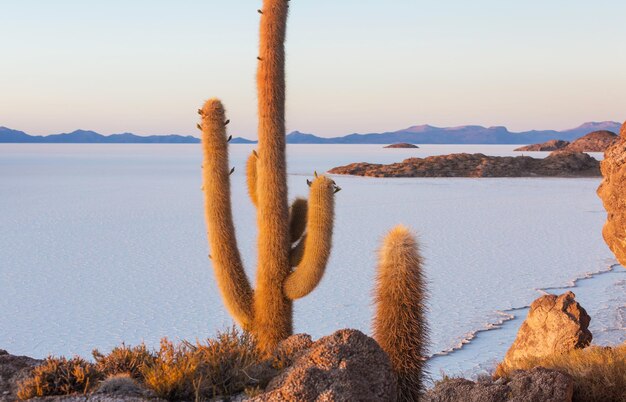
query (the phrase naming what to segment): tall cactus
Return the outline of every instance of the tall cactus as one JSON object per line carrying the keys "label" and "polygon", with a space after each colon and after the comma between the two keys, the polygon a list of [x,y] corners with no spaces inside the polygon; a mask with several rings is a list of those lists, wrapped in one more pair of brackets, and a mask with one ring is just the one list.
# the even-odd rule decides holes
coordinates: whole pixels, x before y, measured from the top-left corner
{"label": "tall cactus", "polygon": [[423,261],[418,249],[418,244],[408,229],[403,226],[397,226],[389,232],[380,251],[375,293],[376,312],[373,324],[373,336],[390,358],[392,366],[398,377],[398,401],[417,401],[422,390],[423,368],[425,364],[426,347],[428,336],[425,314],[426,285],[422,267]]}
{"label": "tall cactus", "polygon": [[289,0],[264,0],[261,11],[260,44],[257,73],[259,150],[249,157],[246,168],[248,192],[257,209],[258,239],[258,264],[255,289],[253,290],[245,273],[237,245],[231,209],[228,156],[225,112],[220,100],[209,99],[199,111],[202,117],[203,181],[207,225],[212,264],[221,294],[230,313],[241,326],[254,334],[262,351],[268,353],[282,340],[292,334],[292,300],[308,295],[321,279],[330,254],[334,211],[334,195],[339,189],[331,179],[317,175],[310,185],[310,201],[296,199],[290,209],[288,204],[285,144],[285,58],[284,45]]}

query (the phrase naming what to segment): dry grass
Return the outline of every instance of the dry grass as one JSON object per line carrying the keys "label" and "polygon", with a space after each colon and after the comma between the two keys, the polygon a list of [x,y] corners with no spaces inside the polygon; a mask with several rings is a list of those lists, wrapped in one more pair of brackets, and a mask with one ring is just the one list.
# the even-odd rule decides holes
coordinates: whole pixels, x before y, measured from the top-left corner
{"label": "dry grass", "polygon": [[186,342],[179,345],[174,345],[167,340],[163,340],[154,365],[142,370],[145,384],[159,396],[169,400],[202,400],[227,395],[233,395],[258,386],[268,381],[267,375],[268,371],[263,369],[263,365],[255,343],[250,335],[232,329],[226,332],[218,334],[217,338],[194,344]]}
{"label": "dry grass", "polygon": [[272,366],[271,360],[263,360],[252,336],[232,329],[218,334],[216,338],[193,344],[186,342],[175,344],[165,339],[161,340],[160,348],[154,352],[149,351],[144,345],[133,347],[123,345],[114,349],[106,355],[94,350],[95,365],[78,357],[68,360],[64,358],[47,358],[41,366],[36,367],[31,375],[19,385],[18,398],[25,399],[41,396],[66,395],[75,393],[86,394],[95,390],[101,381],[108,377],[123,374],[133,378],[140,386],[150,389],[159,397],[173,401],[208,400],[215,397],[235,395],[244,392],[251,394],[257,394],[277,372]]}
{"label": "dry grass", "polygon": [[69,360],[63,357],[58,358],[54,357],[48,357],[42,364],[34,369],[30,377],[19,384],[17,397],[23,400],[37,397],[59,395],[67,395],[75,393],[85,394],[93,390],[97,385],[99,381],[103,378],[102,374],[98,372],[93,364],[86,361],[79,357],[75,357]]}
{"label": "dry grass", "polygon": [[497,377],[508,377],[513,370],[526,370],[539,366],[558,370],[568,374],[574,379],[574,402],[605,401],[626,402],[626,343],[616,347],[602,347],[594,346],[583,349],[574,350],[566,354],[551,356],[539,359],[529,359],[521,362],[513,369],[504,370],[500,369],[496,374]]}
{"label": "dry grass", "polygon": [[152,366],[155,362],[156,357],[142,344],[135,347],[131,347],[124,344],[115,348],[107,355],[100,353],[97,349],[91,352],[96,362],[96,368],[106,376],[112,376],[126,373],[136,380],[142,380],[142,370],[146,367]]}

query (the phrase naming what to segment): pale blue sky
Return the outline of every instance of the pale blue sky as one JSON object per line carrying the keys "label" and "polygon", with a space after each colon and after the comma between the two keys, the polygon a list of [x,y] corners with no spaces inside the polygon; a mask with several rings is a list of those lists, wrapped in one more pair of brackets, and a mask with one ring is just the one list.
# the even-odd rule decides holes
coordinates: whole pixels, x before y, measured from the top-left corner
{"label": "pale blue sky", "polygon": [[[588,120],[626,120],[626,2],[622,0],[453,0],[291,0],[287,47],[288,97],[287,128],[326,136],[392,130],[425,123],[441,126],[468,124],[505,125],[516,131],[534,128],[566,129]],[[35,134],[91,129],[107,134],[128,131],[140,134],[196,134],[196,110],[204,99],[215,96],[222,98],[227,108],[233,134],[256,139],[256,102],[255,77],[260,0],[0,0],[0,124]]]}

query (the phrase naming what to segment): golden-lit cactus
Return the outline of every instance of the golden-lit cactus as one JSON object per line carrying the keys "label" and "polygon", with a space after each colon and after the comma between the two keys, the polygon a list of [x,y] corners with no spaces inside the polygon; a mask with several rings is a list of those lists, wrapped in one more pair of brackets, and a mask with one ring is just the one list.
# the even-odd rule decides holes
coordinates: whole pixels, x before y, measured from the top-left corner
{"label": "golden-lit cactus", "polygon": [[253,319],[253,292],[246,276],[238,249],[232,216],[231,203],[230,182],[229,178],[231,169],[228,163],[228,144],[226,134],[225,111],[220,101],[216,99],[209,99],[204,106],[202,112],[203,186],[205,201],[205,217],[207,222],[209,243],[212,255],[211,257],[217,282],[226,306],[230,313],[244,329],[251,329],[251,323]]}
{"label": "golden-lit cactus", "polygon": [[383,243],[380,253],[376,282],[375,296],[376,311],[373,323],[373,336],[390,358],[392,366],[398,377],[398,401],[417,401],[422,390],[422,382],[428,336],[428,328],[426,322],[426,285],[422,267],[423,261],[419,251],[418,243],[407,228],[403,226],[397,226],[390,231]]}
{"label": "golden-lit cactus", "polygon": [[258,202],[257,197],[257,172],[256,167],[258,154],[254,150],[249,157],[247,161],[246,168],[246,172],[248,193],[253,204],[257,206]]}
{"label": "golden-lit cactus", "polygon": [[293,300],[306,296],[316,287],[323,275],[330,254],[334,216],[334,194],[338,188],[333,180],[323,176],[318,176],[311,184],[310,194],[307,211],[307,231],[306,238],[302,240],[303,244],[302,255],[295,269],[287,278],[284,284],[284,293],[288,298]]}
{"label": "golden-lit cactus", "polygon": [[199,112],[202,116],[203,174],[206,216],[211,257],[218,285],[227,309],[240,325],[254,334],[262,351],[269,354],[278,343],[292,334],[292,300],[310,293],[321,280],[330,252],[334,211],[334,193],[339,190],[333,181],[323,176],[316,176],[310,186],[310,201],[296,199],[290,209],[288,204],[285,147],[285,105],[284,44],[289,0],[264,0],[261,12],[260,45],[257,74],[259,137],[258,150],[248,158],[246,169],[248,193],[257,210],[258,238],[258,265],[255,290],[253,290],[243,268],[237,245],[231,209],[228,156],[225,113],[220,101],[210,99]]}

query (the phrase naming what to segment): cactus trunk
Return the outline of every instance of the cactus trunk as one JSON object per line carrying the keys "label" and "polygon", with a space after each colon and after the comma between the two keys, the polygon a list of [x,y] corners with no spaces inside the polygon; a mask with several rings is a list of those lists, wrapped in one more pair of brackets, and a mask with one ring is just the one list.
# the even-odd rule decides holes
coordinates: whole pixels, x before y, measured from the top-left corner
{"label": "cactus trunk", "polygon": [[290,242],[288,220],[289,216],[288,209],[285,145],[285,57],[284,46],[288,8],[288,0],[263,0],[260,30],[260,49],[257,73],[259,157],[257,163],[257,185],[258,209],[257,220],[259,229],[258,244],[259,250],[255,304],[255,322],[253,330],[262,348],[269,351],[281,340],[292,334],[292,302],[283,295],[281,285],[290,272],[289,256]]}
{"label": "cactus trunk", "polygon": [[258,265],[255,291],[251,288],[242,265],[236,241],[231,209],[228,157],[225,112],[218,99],[210,99],[199,112],[202,116],[203,170],[206,217],[213,266],[220,291],[230,313],[243,328],[252,332],[262,353],[270,354],[277,344],[292,334],[292,299],[303,296],[313,290],[321,280],[330,251],[333,220],[333,195],[338,189],[333,181],[317,174],[311,185],[312,210],[307,209],[307,200],[295,199],[290,212],[288,205],[285,141],[285,56],[284,46],[289,0],[264,0],[261,16],[257,79],[259,126],[259,149],[249,157],[246,168],[248,192],[257,209],[258,239]]}

